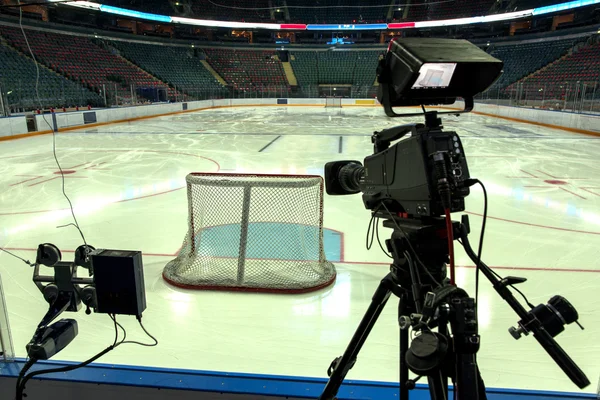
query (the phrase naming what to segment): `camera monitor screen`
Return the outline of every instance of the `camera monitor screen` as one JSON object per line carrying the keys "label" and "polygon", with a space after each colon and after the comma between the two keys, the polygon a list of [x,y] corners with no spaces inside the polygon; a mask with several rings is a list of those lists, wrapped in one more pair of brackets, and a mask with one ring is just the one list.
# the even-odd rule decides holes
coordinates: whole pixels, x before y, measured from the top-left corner
{"label": "camera monitor screen", "polygon": [[447,88],[450,84],[452,78],[457,64],[455,63],[426,63],[421,68],[419,72],[419,76],[411,89],[434,88]]}

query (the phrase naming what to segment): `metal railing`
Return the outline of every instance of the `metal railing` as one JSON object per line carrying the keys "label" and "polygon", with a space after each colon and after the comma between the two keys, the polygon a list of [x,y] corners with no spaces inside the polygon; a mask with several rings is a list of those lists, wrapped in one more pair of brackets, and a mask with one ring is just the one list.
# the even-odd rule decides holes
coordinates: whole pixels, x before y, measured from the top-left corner
{"label": "metal railing", "polygon": [[516,82],[506,88],[493,87],[476,97],[476,101],[485,103],[512,106],[544,109],[577,113],[600,113],[600,81],[570,82],[538,84]]}
{"label": "metal railing", "polygon": [[[284,85],[249,85],[245,87],[210,87],[199,85],[165,86],[150,87],[127,84],[112,83],[105,84],[93,91],[82,87],[78,89],[59,87],[54,91],[40,90],[40,100],[43,108],[82,107],[117,107],[150,104],[160,102],[178,102],[213,99],[280,98],[317,98],[329,96],[337,96],[347,98],[375,98],[377,93],[377,87],[370,85],[346,85],[338,87],[331,85],[326,86],[310,85],[295,87]],[[476,97],[476,102],[501,105],[545,109],[578,113],[600,113],[600,81],[570,82],[548,84],[530,84],[516,83],[504,88],[494,86]],[[40,107],[33,88],[19,82],[0,82],[0,116],[36,110]]]}
{"label": "metal railing", "polygon": [[35,84],[28,80],[23,80],[12,81],[2,80],[0,83],[0,116],[3,108],[5,116],[11,113],[27,112],[41,108],[60,108],[64,107],[69,108],[77,106],[85,106],[89,105],[97,107],[102,106],[101,98],[96,94],[85,88],[67,84],[63,81],[60,86],[50,88],[41,81],[38,88],[39,98],[36,93]]}

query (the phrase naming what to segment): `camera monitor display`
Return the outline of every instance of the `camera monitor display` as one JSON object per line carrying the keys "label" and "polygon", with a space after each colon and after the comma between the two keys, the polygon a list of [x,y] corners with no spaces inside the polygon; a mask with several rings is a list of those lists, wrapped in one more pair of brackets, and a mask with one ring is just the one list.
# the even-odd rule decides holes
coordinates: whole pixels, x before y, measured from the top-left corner
{"label": "camera monitor display", "polygon": [[386,55],[380,62],[378,69],[379,93],[378,98],[387,111],[393,107],[422,105],[453,104],[459,96],[467,101],[488,88],[501,75],[503,63],[475,45],[465,40],[418,38],[403,38],[391,41]]}
{"label": "camera monitor display", "polygon": [[419,72],[419,76],[411,89],[438,88],[447,88],[450,84],[452,78],[457,64],[455,63],[427,63],[422,66]]}

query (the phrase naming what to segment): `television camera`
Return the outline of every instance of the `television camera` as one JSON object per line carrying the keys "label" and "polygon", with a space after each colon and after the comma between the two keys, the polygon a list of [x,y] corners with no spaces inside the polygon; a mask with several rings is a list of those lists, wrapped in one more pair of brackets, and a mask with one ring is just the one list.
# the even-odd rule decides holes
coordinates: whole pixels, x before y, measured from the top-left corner
{"label": "television camera", "polygon": [[[578,312],[563,296],[553,296],[549,302],[527,310],[512,294],[513,285],[525,282],[525,278],[509,276],[501,279],[484,263],[471,247],[468,237],[470,231],[468,218],[465,214],[459,223],[451,220],[451,213],[464,211],[470,186],[481,182],[471,178],[463,146],[457,133],[444,131],[439,115],[471,112],[474,104],[473,97],[491,85],[501,75],[503,63],[467,41],[446,39],[398,39],[391,42],[377,69],[379,88],[378,98],[389,117],[410,117],[424,115],[420,113],[397,114],[392,107],[422,106],[426,122],[407,124],[373,133],[374,152],[363,161],[338,161],[325,164],[326,191],[331,195],[362,194],[363,203],[375,219],[383,219],[383,226],[394,230],[385,244],[393,259],[389,273],[381,281],[366,312],[343,355],[334,360],[328,370],[329,380],[319,399],[326,400],[335,398],[346,375],[356,362],[358,353],[392,293],[399,298],[398,317],[400,328],[400,399],[407,400],[410,391],[421,377],[427,377],[431,399],[448,399],[448,378],[454,382],[455,400],[486,399],[485,387],[478,369],[476,355],[480,345],[476,301],[454,283],[453,240],[459,239],[466,252],[497,292],[520,317],[518,325],[508,330],[516,338],[531,333],[556,363],[580,389],[590,384],[588,378],[554,339],[569,324],[578,321]],[[463,110],[425,111],[425,105],[453,105],[458,97],[464,98]],[[417,335],[409,344],[410,329]],[[409,379],[409,370],[416,374],[417,379]],[[450,279],[446,274],[450,265]]]}

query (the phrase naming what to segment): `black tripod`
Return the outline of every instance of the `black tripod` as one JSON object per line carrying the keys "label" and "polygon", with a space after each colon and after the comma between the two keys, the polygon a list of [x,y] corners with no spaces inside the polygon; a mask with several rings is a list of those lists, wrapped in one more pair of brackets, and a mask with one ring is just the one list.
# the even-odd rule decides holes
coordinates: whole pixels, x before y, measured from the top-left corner
{"label": "black tripod", "polygon": [[[400,400],[408,400],[408,392],[420,377],[427,376],[431,398],[437,400],[448,398],[448,377],[454,381],[455,400],[486,400],[485,388],[476,363],[476,353],[479,348],[479,339],[474,301],[461,289],[449,284],[446,279],[445,263],[448,259],[447,236],[443,218],[432,218],[427,225],[420,221],[395,218],[384,220],[384,226],[395,229],[386,244],[393,257],[390,273],[381,281],[366,312],[343,355],[333,361],[328,371],[330,378],[319,399],[324,400],[334,399],[345,377],[356,361],[358,354],[386,303],[392,293],[400,298],[398,312],[400,328]],[[525,282],[525,278],[510,276],[500,278],[482,261],[478,259],[469,242],[469,221],[467,215],[463,215],[460,223],[452,222],[453,238],[459,238],[468,256],[477,264],[480,271],[490,282],[495,290],[519,316],[518,326],[508,329],[515,339],[531,334],[569,378],[580,388],[585,388],[590,383],[585,374],[553,338],[564,330],[564,326],[578,321],[578,312],[563,296],[553,296],[547,304],[541,304],[527,311],[513,295],[509,288]],[[415,338],[409,346],[408,327],[421,334]],[[408,373],[409,369],[419,376],[414,380],[409,380]],[[452,337],[448,333],[448,322],[452,329]],[[388,216],[376,214],[376,217],[386,218]],[[436,326],[439,332],[431,332]]]}
{"label": "black tripod", "polygon": [[[359,352],[392,293],[399,298],[398,316],[400,328],[400,400],[408,400],[409,390],[414,388],[417,380],[424,376],[428,379],[430,395],[432,400],[446,400],[448,396],[448,378],[452,379],[455,389],[455,399],[485,400],[485,389],[478,370],[476,359],[479,343],[474,300],[463,290],[447,283],[445,264],[448,260],[448,248],[445,223],[441,218],[433,219],[429,225],[418,221],[395,218],[386,220],[382,225],[394,229],[391,239],[386,240],[386,245],[393,258],[389,273],[383,278],[374,294],[370,305],[343,355],[334,360],[328,370],[329,380],[319,399],[326,400],[334,399],[345,377],[356,361]],[[421,332],[409,345],[409,330],[412,326],[413,332]],[[409,370],[418,375],[417,379],[409,380]],[[461,224],[453,222],[453,229],[458,233]],[[452,330],[452,337],[448,331],[448,323]],[[437,327],[437,333],[431,330]]]}

